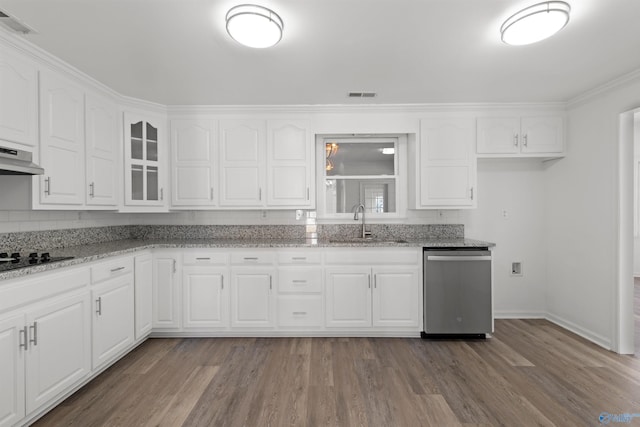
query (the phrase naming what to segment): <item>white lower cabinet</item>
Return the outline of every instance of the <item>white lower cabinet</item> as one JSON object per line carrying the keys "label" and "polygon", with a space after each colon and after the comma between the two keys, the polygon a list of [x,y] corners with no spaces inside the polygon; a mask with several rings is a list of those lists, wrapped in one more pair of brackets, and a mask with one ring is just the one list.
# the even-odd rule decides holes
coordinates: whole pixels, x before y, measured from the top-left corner
{"label": "white lower cabinet", "polygon": [[222,328],[226,328],[229,324],[228,272],[227,268],[203,266],[184,266],[182,276],[183,300],[183,329]]}
{"label": "white lower cabinet", "polygon": [[84,291],[49,302],[30,310],[25,314],[28,328],[28,348],[26,360],[26,413],[31,413],[74,385],[90,373],[91,367],[91,337],[90,302],[88,292]]}
{"label": "white lower cabinet", "polygon": [[372,298],[373,308],[373,327],[415,327],[420,326],[419,307],[422,301],[420,297],[420,276],[418,268],[404,267],[385,267],[381,268],[373,268],[373,294]]}
{"label": "white lower cabinet", "polygon": [[179,253],[173,253],[157,252],[153,258],[153,312],[153,328],[166,329],[177,329],[181,328],[181,296],[179,266]]}
{"label": "white lower cabinet", "polygon": [[0,407],[0,426],[5,427],[13,425],[25,416],[25,364],[27,339],[26,332],[26,321],[24,315],[17,315],[0,321],[0,364]]}
{"label": "white lower cabinet", "polygon": [[370,327],[372,318],[371,311],[371,269],[367,267],[345,267],[341,268],[330,268],[326,270],[326,327]]}
{"label": "white lower cabinet", "polygon": [[277,300],[278,326],[282,328],[305,328],[311,330],[317,330],[323,326],[323,303],[321,295],[280,295]]}
{"label": "white lower cabinet", "polygon": [[241,267],[232,269],[231,278],[231,327],[260,328],[271,328],[275,325],[274,318],[274,292],[273,287],[276,269],[272,267]]}
{"label": "white lower cabinet", "polygon": [[148,335],[152,329],[153,272],[153,263],[151,253],[143,253],[145,254],[136,255],[134,261],[134,266],[135,282],[134,286],[135,316],[135,340],[137,341]]}
{"label": "white lower cabinet", "polygon": [[363,328],[381,332],[388,331],[412,331],[417,332],[420,326],[421,288],[420,262],[421,248],[408,248],[384,249],[363,248],[358,250],[327,249],[325,275],[325,323],[327,328],[351,328],[359,330]]}
{"label": "white lower cabinet", "polygon": [[134,277],[132,272],[93,286],[92,290],[93,310],[93,324],[92,361],[94,370],[115,358],[133,344],[134,340]]}

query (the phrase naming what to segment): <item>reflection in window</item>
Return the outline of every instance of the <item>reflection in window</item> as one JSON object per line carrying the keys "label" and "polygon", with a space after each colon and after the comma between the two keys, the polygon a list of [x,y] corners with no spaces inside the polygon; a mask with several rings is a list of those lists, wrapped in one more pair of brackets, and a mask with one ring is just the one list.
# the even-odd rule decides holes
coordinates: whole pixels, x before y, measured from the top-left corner
{"label": "reflection in window", "polygon": [[360,204],[365,205],[365,212],[380,214],[396,212],[397,161],[396,157],[397,141],[393,138],[360,140],[356,141],[338,138],[334,139],[324,138],[325,156],[324,178],[325,206],[327,214],[351,213]]}

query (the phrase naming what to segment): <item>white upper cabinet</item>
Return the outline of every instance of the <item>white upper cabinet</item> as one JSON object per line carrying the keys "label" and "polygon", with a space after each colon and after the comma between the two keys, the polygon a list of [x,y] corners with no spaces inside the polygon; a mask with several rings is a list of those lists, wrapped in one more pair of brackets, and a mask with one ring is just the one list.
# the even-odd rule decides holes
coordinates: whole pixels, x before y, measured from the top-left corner
{"label": "white upper cabinet", "polygon": [[58,75],[48,72],[42,72],[40,83],[40,132],[41,136],[40,151],[40,164],[45,170],[44,175],[40,177],[39,205],[83,205],[85,201],[84,97],[82,89],[72,82]]}
{"label": "white upper cabinet", "polygon": [[480,117],[477,121],[477,154],[482,157],[535,157],[558,156],[564,155],[564,121],[562,116],[535,116],[530,117]]}
{"label": "white upper cabinet", "polygon": [[38,91],[37,70],[34,64],[15,54],[9,53],[8,48],[0,47],[0,139],[30,146],[37,146],[38,142],[37,121]]}
{"label": "white upper cabinet", "polygon": [[220,122],[220,153],[221,187],[220,206],[249,207],[259,207],[264,205],[263,185],[264,179],[265,122],[258,120],[225,120]]}
{"label": "white upper cabinet", "polygon": [[171,197],[172,207],[213,207],[217,205],[218,193],[218,166],[217,121],[210,119],[192,119],[188,120],[171,120],[171,178],[172,186]]}
{"label": "white upper cabinet", "polygon": [[161,208],[165,207],[164,195],[165,165],[165,145],[164,136],[165,124],[163,119],[129,112],[124,113],[124,161],[125,205],[130,206]]}
{"label": "white upper cabinet", "polygon": [[315,207],[315,198],[312,193],[314,187],[311,182],[314,175],[312,158],[313,148],[313,137],[310,132],[308,121],[289,121],[273,120],[267,122],[267,204],[271,206],[296,207]]}
{"label": "white upper cabinet", "polygon": [[477,204],[475,141],[475,118],[457,117],[437,117],[420,120],[420,136],[415,159],[409,160],[418,162],[414,169],[417,175],[414,188],[415,192],[413,207],[417,209],[430,208],[442,209],[461,208],[473,208]]}
{"label": "white upper cabinet", "polygon": [[220,207],[259,208],[309,208],[315,206],[315,192],[312,184],[313,170],[313,136],[306,120],[221,120],[219,133],[220,137],[220,196],[219,203]]}
{"label": "white upper cabinet", "polygon": [[115,103],[106,98],[88,94],[85,99],[86,153],[86,205],[91,206],[100,206],[113,209],[117,206],[118,173],[119,169],[117,162],[119,158],[117,155],[119,143],[118,130],[117,107]]}

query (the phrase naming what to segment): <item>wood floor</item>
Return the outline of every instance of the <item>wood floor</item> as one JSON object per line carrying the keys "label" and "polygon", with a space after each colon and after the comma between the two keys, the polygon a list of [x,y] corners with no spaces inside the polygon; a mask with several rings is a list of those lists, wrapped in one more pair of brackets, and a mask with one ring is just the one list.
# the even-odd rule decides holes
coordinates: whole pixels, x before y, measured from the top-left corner
{"label": "wood floor", "polygon": [[[493,338],[486,341],[426,341],[418,339],[326,338],[280,338],[150,339],[37,422],[37,426],[428,426],[597,426],[599,414],[640,413],[640,358],[611,353],[544,320],[499,320]],[[634,419],[630,425],[640,425],[640,417]]]}

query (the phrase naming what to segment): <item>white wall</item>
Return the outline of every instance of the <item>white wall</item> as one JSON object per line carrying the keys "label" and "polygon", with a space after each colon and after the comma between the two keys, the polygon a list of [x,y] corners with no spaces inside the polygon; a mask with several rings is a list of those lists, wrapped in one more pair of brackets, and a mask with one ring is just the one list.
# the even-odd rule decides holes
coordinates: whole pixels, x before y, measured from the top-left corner
{"label": "white wall", "polygon": [[640,105],[640,77],[637,73],[634,78],[570,104],[568,119],[568,149],[566,159],[551,165],[546,173],[547,187],[546,213],[547,255],[547,312],[552,320],[609,348],[613,345],[613,322],[618,260],[617,249],[618,203],[618,136],[619,114],[632,109]]}
{"label": "white wall", "polygon": [[[545,255],[546,243],[544,222],[545,186],[545,166],[540,159],[479,159],[478,164],[478,209],[459,212],[461,222],[465,224],[465,237],[496,242],[493,253],[494,271],[494,309],[497,317],[514,317],[519,318],[544,317],[545,307],[546,261]],[[523,276],[511,276],[511,262],[522,262]]]}

